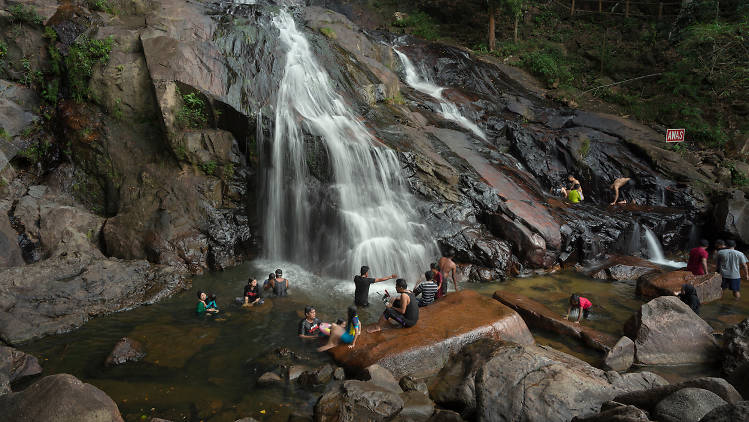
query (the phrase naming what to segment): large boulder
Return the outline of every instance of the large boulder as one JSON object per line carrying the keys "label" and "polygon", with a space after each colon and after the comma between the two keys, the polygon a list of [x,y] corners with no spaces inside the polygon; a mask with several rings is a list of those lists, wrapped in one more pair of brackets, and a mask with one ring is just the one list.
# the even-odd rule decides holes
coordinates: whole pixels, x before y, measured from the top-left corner
{"label": "large boulder", "polygon": [[0,218],[0,268],[9,267],[20,266],[25,264],[17,239],[18,235],[11,226],[7,218]]}
{"label": "large boulder", "polygon": [[742,396],[738,393],[734,387],[725,380],[720,378],[705,377],[701,377],[674,384],[664,385],[645,390],[629,392],[615,397],[614,401],[627,405],[632,405],[649,412],[653,412],[657,404],[672,394],[683,389],[697,389],[706,390],[713,393],[728,403],[737,403],[742,400]]}
{"label": "large boulder", "polygon": [[112,366],[121,365],[127,362],[136,362],[143,358],[146,354],[141,343],[136,340],[131,339],[127,337],[122,337],[117,343],[106,359],[104,364],[107,366]]}
{"label": "large boulder", "polygon": [[606,369],[618,371],[625,371],[630,368],[634,361],[635,346],[633,341],[626,336],[622,336],[613,347],[606,355],[604,359],[604,366]]}
{"label": "large boulder", "polygon": [[590,272],[590,276],[597,279],[621,281],[626,280],[636,280],[643,275],[655,272],[662,272],[661,268],[657,265],[645,259],[631,256],[616,256],[611,258],[604,264],[595,268]]}
{"label": "large boulder", "polygon": [[347,380],[323,395],[315,406],[315,421],[320,422],[336,421],[345,422],[353,422],[362,420],[379,421],[387,420],[396,415],[403,409],[404,401],[398,394],[373,383],[355,380]]}
{"label": "large boulder", "polygon": [[571,420],[574,422],[650,422],[647,412],[634,406],[621,404],[614,401],[610,401],[603,404],[600,412],[597,414],[584,417],[575,417]]}
{"label": "large boulder", "polygon": [[726,404],[715,408],[702,417],[701,422],[740,422],[749,420],[749,401],[744,401],[734,404]]}
{"label": "large boulder", "polygon": [[574,338],[603,353],[608,353],[617,343],[616,339],[604,333],[599,332],[589,327],[566,320],[544,305],[525,296],[504,290],[498,290],[492,295],[495,299],[518,312],[530,327],[551,331]]}
{"label": "large boulder", "polygon": [[43,371],[36,357],[11,347],[4,346],[0,346],[0,372],[7,380],[10,383],[14,382],[26,377],[36,375]]}
{"label": "large boulder", "polygon": [[714,223],[722,231],[724,231],[739,239],[744,243],[749,243],[749,202],[745,193],[741,190],[737,189],[728,196],[722,198],[717,202],[713,211]]}
{"label": "large boulder", "polygon": [[742,365],[749,364],[749,318],[733,326],[726,329],[721,339],[723,354],[724,355],[722,365],[724,372],[729,375]]}
{"label": "large boulder", "polygon": [[431,397],[441,406],[459,411],[466,419],[474,418],[480,421],[499,420],[526,421],[569,421],[572,417],[593,415],[598,412],[601,404],[624,392],[646,389],[667,383],[662,378],[650,373],[634,373],[622,375],[612,371],[604,372],[574,357],[544,346],[528,346],[490,340],[482,340],[466,347],[446,364],[430,389]]}
{"label": "large boulder", "polygon": [[684,388],[673,393],[665,398],[656,405],[653,414],[654,418],[663,422],[699,422],[703,416],[715,408],[727,403],[714,393],[706,390],[695,388]]}
{"label": "large boulder", "polygon": [[20,392],[0,396],[0,412],[5,420],[14,421],[96,422],[124,422],[114,401],[102,391],[90,384],[85,384],[70,374],[58,374],[45,377]]}
{"label": "large boulder", "polygon": [[662,296],[642,305],[640,310],[625,325],[625,334],[635,340],[635,362],[648,365],[664,365],[709,362],[716,360],[719,356],[719,350],[713,335],[713,329],[677,297],[669,296]]}
{"label": "large boulder", "polygon": [[684,284],[690,284],[694,286],[701,303],[705,303],[720,299],[724,295],[721,287],[722,279],[719,273],[711,273],[699,276],[695,275],[688,271],[673,271],[664,273],[650,273],[642,276],[637,279],[636,294],[645,298],[650,299],[661,296],[672,296],[678,293]]}
{"label": "large boulder", "polygon": [[419,321],[414,327],[406,329],[386,329],[373,334],[365,333],[358,339],[356,347],[352,350],[344,345],[332,349],[333,358],[340,364],[348,368],[361,370],[376,363],[390,371],[396,379],[414,373],[425,375],[437,372],[447,360],[451,354],[461,349],[464,345],[483,337],[496,337],[523,344],[534,344],[533,337],[522,319],[516,312],[492,299],[484,297],[473,291],[466,290],[450,294],[432,305],[420,309]]}

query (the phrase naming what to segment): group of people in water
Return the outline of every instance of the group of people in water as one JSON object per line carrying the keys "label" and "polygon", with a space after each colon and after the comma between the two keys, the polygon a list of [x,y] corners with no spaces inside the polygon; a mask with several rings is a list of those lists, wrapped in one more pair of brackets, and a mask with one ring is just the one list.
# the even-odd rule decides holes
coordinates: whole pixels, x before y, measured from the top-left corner
{"label": "group of people in water", "polygon": [[[719,273],[722,278],[722,282],[721,286],[723,290],[731,290],[736,299],[740,299],[740,291],[741,273],[743,269],[747,279],[749,279],[749,262],[744,254],[740,251],[736,249],[736,242],[733,240],[727,240],[717,239],[714,244],[715,258],[715,272]],[[705,239],[701,239],[698,246],[690,250],[688,262],[686,270],[691,272],[695,275],[704,275],[709,273],[708,265],[709,253],[707,250],[709,246],[709,242]],[[697,300],[696,306],[699,310],[699,301]],[[696,291],[694,295],[696,299]]]}

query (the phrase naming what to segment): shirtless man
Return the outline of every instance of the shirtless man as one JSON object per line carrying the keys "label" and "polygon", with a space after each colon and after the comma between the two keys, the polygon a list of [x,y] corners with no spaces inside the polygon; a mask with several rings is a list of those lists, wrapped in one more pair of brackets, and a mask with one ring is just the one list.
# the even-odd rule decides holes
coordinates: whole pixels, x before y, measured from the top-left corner
{"label": "shirtless man", "polygon": [[626,204],[628,198],[630,203],[634,203],[631,190],[634,188],[635,182],[632,178],[623,177],[615,179],[610,187],[611,187],[615,194],[613,202],[609,205],[616,205],[620,195],[620,190],[621,192],[622,200],[617,203]]}
{"label": "shirtless man", "polygon": [[448,277],[451,276],[456,292],[458,291],[458,288],[455,271],[456,271],[456,264],[452,260],[455,254],[451,248],[438,261],[439,270],[442,276],[442,290],[443,296],[447,294],[448,286]]}

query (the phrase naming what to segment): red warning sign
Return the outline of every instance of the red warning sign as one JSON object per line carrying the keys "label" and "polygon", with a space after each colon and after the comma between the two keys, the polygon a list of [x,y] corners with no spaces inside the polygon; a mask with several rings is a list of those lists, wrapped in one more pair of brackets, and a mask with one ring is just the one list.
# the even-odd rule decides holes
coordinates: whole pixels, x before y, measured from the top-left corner
{"label": "red warning sign", "polygon": [[666,138],[666,142],[683,142],[685,139],[685,129],[667,129]]}

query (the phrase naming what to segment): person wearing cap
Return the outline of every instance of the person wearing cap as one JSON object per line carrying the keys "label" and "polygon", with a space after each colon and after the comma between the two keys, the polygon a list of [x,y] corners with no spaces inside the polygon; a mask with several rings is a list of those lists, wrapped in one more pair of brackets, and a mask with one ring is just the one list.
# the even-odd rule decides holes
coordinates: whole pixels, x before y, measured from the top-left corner
{"label": "person wearing cap", "polygon": [[281,269],[275,269],[275,278],[272,280],[270,280],[269,286],[275,296],[287,296],[288,292],[287,292],[289,285],[289,281],[282,277],[283,274]]}
{"label": "person wearing cap", "polygon": [[360,275],[354,276],[355,290],[354,299],[355,305],[365,307],[369,305],[368,301],[369,289],[370,285],[375,283],[397,278],[397,275],[393,274],[388,277],[376,278],[369,278],[369,267],[365,265],[360,268]]}

